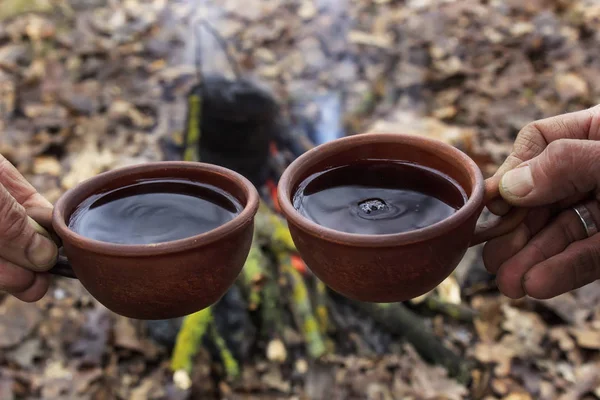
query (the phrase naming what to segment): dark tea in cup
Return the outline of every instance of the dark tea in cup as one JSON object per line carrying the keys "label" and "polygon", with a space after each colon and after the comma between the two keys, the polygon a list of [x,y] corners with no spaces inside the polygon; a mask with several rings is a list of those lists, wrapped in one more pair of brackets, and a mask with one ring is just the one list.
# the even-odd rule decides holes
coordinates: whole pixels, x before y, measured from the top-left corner
{"label": "dark tea in cup", "polygon": [[452,215],[465,204],[467,197],[465,191],[450,177],[438,171],[411,163],[386,160],[362,160],[352,164],[333,168],[313,174],[300,184],[293,198],[294,207],[305,217],[322,226],[347,233],[377,235],[401,233],[423,228],[437,223]]}
{"label": "dark tea in cup", "polygon": [[239,201],[231,195],[215,186],[181,179],[151,179],[91,196],[81,203],[70,218],[68,226],[72,230],[85,237],[104,242],[123,244],[137,244],[141,245],[167,242],[186,238],[210,231],[232,220],[243,208]]}

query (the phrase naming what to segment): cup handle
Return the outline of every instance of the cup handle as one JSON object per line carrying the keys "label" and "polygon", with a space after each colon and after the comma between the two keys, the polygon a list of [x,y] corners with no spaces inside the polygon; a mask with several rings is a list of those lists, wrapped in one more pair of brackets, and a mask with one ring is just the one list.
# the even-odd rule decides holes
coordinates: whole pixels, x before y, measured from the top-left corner
{"label": "cup handle", "polygon": [[[506,215],[494,218],[491,220],[477,225],[473,238],[469,246],[474,246],[511,232],[523,222],[529,211],[529,209],[513,207]],[[487,205],[493,200],[500,197],[498,181],[494,180],[493,181],[487,180],[485,187],[484,204]]]}
{"label": "cup handle", "polygon": [[[52,208],[32,208],[27,210],[28,216],[44,228],[48,232],[59,248],[62,246],[62,241],[54,231],[52,225]],[[77,279],[70,263],[65,256],[59,255],[56,264],[47,272],[51,274],[74,279]]]}

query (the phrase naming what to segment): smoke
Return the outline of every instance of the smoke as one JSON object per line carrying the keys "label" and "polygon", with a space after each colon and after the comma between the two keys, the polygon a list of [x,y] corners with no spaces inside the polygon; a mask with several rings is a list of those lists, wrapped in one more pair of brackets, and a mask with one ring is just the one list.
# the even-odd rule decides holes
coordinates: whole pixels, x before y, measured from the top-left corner
{"label": "smoke", "polygon": [[223,8],[213,0],[178,0],[182,7],[180,23],[185,27],[182,61],[185,65],[192,65],[200,70],[203,76],[217,73],[232,78],[235,74],[224,47],[228,43],[219,40],[215,33],[219,35],[221,25],[225,22],[225,13]]}

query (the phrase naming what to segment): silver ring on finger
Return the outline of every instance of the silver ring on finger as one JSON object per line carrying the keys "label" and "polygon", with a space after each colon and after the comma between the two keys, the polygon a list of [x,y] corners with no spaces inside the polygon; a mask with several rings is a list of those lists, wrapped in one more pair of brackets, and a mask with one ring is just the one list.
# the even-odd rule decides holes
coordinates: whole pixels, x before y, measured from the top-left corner
{"label": "silver ring on finger", "polygon": [[598,233],[598,228],[594,221],[589,209],[582,204],[578,205],[573,207],[573,209],[579,217],[586,231],[587,237],[590,237]]}

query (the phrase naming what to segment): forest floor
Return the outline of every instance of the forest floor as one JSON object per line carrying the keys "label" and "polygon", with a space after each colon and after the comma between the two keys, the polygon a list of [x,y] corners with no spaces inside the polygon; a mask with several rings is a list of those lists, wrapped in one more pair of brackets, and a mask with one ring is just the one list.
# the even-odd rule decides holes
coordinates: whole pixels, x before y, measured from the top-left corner
{"label": "forest floor", "polygon": [[[51,202],[79,182],[107,169],[143,162],[165,160],[164,140],[180,141],[185,124],[186,94],[196,81],[196,55],[201,54],[203,71],[230,74],[231,67],[218,42],[206,34],[197,40],[194,18],[205,17],[227,41],[228,49],[243,72],[270,87],[284,105],[291,99],[314,98],[337,99],[342,109],[341,120],[346,134],[377,130],[428,135],[456,145],[474,158],[488,177],[507,155],[519,130],[530,121],[600,104],[600,6],[596,0],[460,0],[297,0],[231,0],[216,2],[197,0],[2,0],[0,8],[0,150]],[[493,290],[479,291],[471,285],[473,271],[481,270],[480,249],[471,250],[453,277],[455,283],[443,300],[472,308],[478,315],[470,322],[460,322],[442,314],[427,317],[428,324],[445,345],[478,364],[469,386],[447,377],[445,369],[425,363],[410,345],[399,341],[384,355],[366,351],[328,356],[314,364],[297,357],[286,375],[262,353],[245,365],[240,383],[214,380],[210,356],[201,350],[192,376],[197,392],[229,399],[511,399],[571,400],[600,398],[600,282],[548,301],[510,300]],[[0,399],[149,399],[186,398],[173,384],[168,350],[147,337],[145,323],[117,316],[98,304],[78,282],[56,278],[47,296],[36,304],[26,304],[0,293]],[[196,393],[193,398],[211,398]]]}

